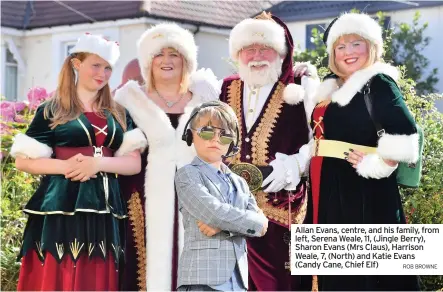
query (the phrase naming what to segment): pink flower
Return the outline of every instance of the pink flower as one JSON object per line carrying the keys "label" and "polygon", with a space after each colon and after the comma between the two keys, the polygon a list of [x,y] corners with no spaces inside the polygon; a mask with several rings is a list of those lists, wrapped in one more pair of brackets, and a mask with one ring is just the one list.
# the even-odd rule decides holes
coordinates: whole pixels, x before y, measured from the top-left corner
{"label": "pink flower", "polygon": [[7,101],[2,101],[0,104],[1,113],[0,114],[2,121],[11,122],[15,121],[14,120],[15,114],[15,106],[13,102]]}
{"label": "pink flower", "polygon": [[27,106],[25,102],[16,102],[15,105],[15,110],[16,112],[20,112],[24,110],[26,107]]}
{"label": "pink flower", "polygon": [[32,87],[28,92],[27,96],[30,106],[30,108],[34,109],[37,108],[40,103],[48,98],[48,95],[47,90],[41,87]]}

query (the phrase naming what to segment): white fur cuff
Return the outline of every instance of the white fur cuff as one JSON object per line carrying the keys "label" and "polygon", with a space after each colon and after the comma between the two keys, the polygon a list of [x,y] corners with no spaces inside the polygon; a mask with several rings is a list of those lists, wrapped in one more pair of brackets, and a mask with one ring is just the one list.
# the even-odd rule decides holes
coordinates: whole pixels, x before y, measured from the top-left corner
{"label": "white fur cuff", "polygon": [[364,156],[363,160],[357,165],[357,173],[364,178],[368,178],[379,179],[388,177],[394,172],[398,165],[392,167],[386,164],[381,157],[377,154],[369,154]]}
{"label": "white fur cuff", "polygon": [[378,141],[377,153],[383,158],[392,160],[400,162],[415,163],[418,159],[419,155],[419,138],[418,134],[406,135],[394,135],[385,133]]}
{"label": "white fur cuff", "polygon": [[142,131],[138,128],[125,132],[124,136],[123,141],[121,145],[117,151],[116,150],[115,156],[124,156],[124,155],[133,151],[138,150],[142,152],[147,146],[147,141],[145,136]]}
{"label": "white fur cuff", "polygon": [[52,148],[45,144],[40,142],[33,138],[21,133],[20,133],[15,136],[13,146],[12,144],[10,155],[15,158],[18,157],[25,157],[33,159],[44,158],[50,158],[52,154]]}
{"label": "white fur cuff", "polygon": [[217,79],[211,69],[203,68],[193,73],[190,77],[190,81],[189,90],[194,94],[200,96],[202,102],[204,102],[219,99],[221,91],[221,83]]}

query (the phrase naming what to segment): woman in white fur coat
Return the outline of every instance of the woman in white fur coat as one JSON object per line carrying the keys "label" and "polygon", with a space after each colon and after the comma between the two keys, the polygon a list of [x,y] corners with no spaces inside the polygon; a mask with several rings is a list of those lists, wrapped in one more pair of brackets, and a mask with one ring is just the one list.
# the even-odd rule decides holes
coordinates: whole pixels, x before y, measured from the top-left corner
{"label": "woman in white fur coat", "polygon": [[[419,154],[417,127],[413,118],[407,108],[396,82],[398,75],[396,68],[382,62],[381,58],[383,49],[382,30],[378,23],[369,16],[364,14],[349,13],[341,16],[329,26],[325,33],[325,40],[329,56],[329,68],[334,74],[320,85],[317,93],[318,103],[313,112],[311,124],[316,145],[310,167],[310,181],[312,196],[310,201],[313,223],[324,224],[405,224],[405,219],[395,174],[398,162],[416,162]],[[419,290],[417,276],[347,276],[346,268],[339,276],[318,276],[318,287],[320,291],[364,291]],[[365,85],[371,80],[369,88],[372,97],[373,111],[384,130],[383,134],[377,132],[366,106],[364,97]]]}
{"label": "woman in white fur coat", "polygon": [[183,230],[175,194],[174,179],[176,170],[191,161],[195,155],[193,147],[188,147],[182,139],[183,130],[193,108],[205,101],[218,98],[220,92],[216,78],[210,70],[200,70],[196,72],[197,64],[197,49],[192,33],[175,24],[165,23],[154,26],[143,33],[138,42],[138,59],[145,85],[140,87],[135,81],[130,81],[116,92],[115,100],[127,109],[134,121],[147,137],[148,147],[143,157],[144,162],[141,176],[127,177],[121,180],[128,205],[129,216],[126,255],[126,269],[121,290],[129,290],[166,291],[175,289],[178,258],[183,245]]}

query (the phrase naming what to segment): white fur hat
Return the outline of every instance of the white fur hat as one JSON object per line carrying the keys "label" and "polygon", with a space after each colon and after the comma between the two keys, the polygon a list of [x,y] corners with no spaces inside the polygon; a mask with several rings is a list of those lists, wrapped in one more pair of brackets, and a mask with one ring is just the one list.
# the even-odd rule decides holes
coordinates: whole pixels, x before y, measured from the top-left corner
{"label": "white fur hat", "polygon": [[86,33],[80,36],[75,46],[71,49],[70,54],[83,52],[95,54],[99,56],[108,62],[112,66],[114,66],[118,59],[120,55],[119,45],[117,42],[108,40],[100,36]]}
{"label": "white fur hat", "polygon": [[273,48],[284,58],[287,52],[285,32],[284,28],[271,19],[245,19],[236,25],[232,30],[230,34],[229,40],[230,56],[235,62],[238,58],[238,54],[241,49],[252,44],[262,44]]}
{"label": "white fur hat", "polygon": [[366,39],[372,43],[376,46],[377,56],[381,58],[383,50],[382,27],[372,18],[369,15],[360,13],[347,13],[340,16],[331,26],[327,35],[327,46],[328,54],[331,55],[335,41],[344,35],[352,34],[356,34],[361,36]]}
{"label": "white fur hat", "polygon": [[142,75],[146,81],[148,76],[144,75],[151,70],[152,61],[155,55],[159,53],[164,48],[170,47],[175,49],[187,60],[187,69],[189,74],[195,72],[197,67],[197,47],[194,40],[193,34],[187,30],[182,28],[176,24],[172,23],[163,23],[152,27],[144,32],[138,41],[137,45],[138,57]]}

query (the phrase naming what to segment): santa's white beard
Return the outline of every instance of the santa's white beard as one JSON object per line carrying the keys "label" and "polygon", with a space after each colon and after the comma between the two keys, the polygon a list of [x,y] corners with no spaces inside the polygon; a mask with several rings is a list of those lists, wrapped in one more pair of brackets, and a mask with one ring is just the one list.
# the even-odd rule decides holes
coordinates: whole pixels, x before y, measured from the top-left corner
{"label": "santa's white beard", "polygon": [[[239,75],[242,80],[249,85],[256,86],[263,86],[269,84],[273,84],[277,82],[281,74],[282,60],[278,57],[277,60],[273,62],[263,61],[252,61],[247,64],[243,64],[240,60],[239,65]],[[266,69],[256,70],[252,69],[252,66],[260,66],[263,65],[267,65]]]}

